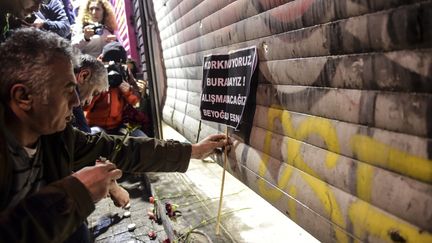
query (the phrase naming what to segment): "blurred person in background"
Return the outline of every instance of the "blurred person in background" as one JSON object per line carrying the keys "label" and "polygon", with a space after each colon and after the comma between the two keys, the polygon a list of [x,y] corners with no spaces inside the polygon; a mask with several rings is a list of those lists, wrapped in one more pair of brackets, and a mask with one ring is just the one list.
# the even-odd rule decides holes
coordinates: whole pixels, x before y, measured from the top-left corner
{"label": "blurred person in background", "polygon": [[41,0],[0,0],[0,42],[3,42],[8,36],[11,29],[21,26],[22,22],[25,18],[27,16],[34,12],[38,11],[43,1]]}
{"label": "blurred person in background", "polygon": [[72,4],[70,0],[62,0],[63,6],[64,4],[64,9],[68,19],[71,26],[74,24],[75,24],[75,13],[74,13]]}
{"label": "blurred person in background", "polygon": [[100,95],[99,94],[108,90],[108,79],[107,72],[102,62],[101,62],[94,57],[87,54],[80,54],[79,59],[79,63],[74,67],[74,71],[78,86],[77,87],[77,92],[79,96],[80,106],[75,107],[73,110],[74,119],[72,125],[82,131],[87,133],[91,133],[90,127],[89,127],[85,118],[84,113],[82,107],[87,106],[92,102],[93,97]]}
{"label": "blurred person in background", "polygon": [[31,23],[29,23],[29,26],[44,30],[50,31],[55,33],[62,37],[67,38],[71,35],[70,23],[64,8],[62,1],[58,0],[46,0],[45,3],[41,4],[39,11],[35,12],[35,20]]}
{"label": "blurred person in background", "polygon": [[[116,42],[111,42],[104,47],[102,55],[100,57],[103,62],[107,64],[109,88],[107,92],[104,92],[94,98],[90,104],[84,108],[86,119],[93,133],[103,130],[109,134],[120,135],[125,134],[127,125],[124,121],[124,111],[127,106],[135,106],[140,100],[140,94],[134,89],[132,85],[128,83],[128,70],[122,65],[126,63],[127,56],[126,51],[120,43]],[[146,136],[146,134],[139,129],[135,129],[131,134],[131,136]]]}
{"label": "blurred person in background", "polygon": [[126,62],[129,73],[135,78],[137,78],[137,75],[139,71],[136,63],[135,60],[131,59],[132,58],[127,58]]}
{"label": "blurred person in background", "polygon": [[71,23],[68,18],[69,18],[62,1],[68,2],[70,0],[24,0],[12,1],[0,0],[0,42],[4,41],[9,34],[8,34],[10,30],[22,27],[34,27],[36,28],[54,32],[65,38],[70,38],[71,34],[70,27]]}
{"label": "blurred person in background", "polygon": [[101,54],[104,46],[108,43],[116,40],[116,36],[114,34],[117,29],[117,25],[112,5],[110,4],[108,0],[89,0],[84,2],[79,11],[75,26],[73,27],[72,38],[72,45],[80,49],[82,53],[91,55],[97,57]]}
{"label": "blurred person in background", "polygon": [[147,81],[138,79],[139,70],[136,63],[132,58],[128,58],[126,62],[128,72],[129,76],[129,82],[133,87],[139,94],[141,98],[138,108],[128,105],[125,108],[123,112],[123,119],[124,123],[134,124],[139,126],[140,128],[147,136],[152,137],[154,136],[153,126],[152,123],[150,103],[151,103],[150,97],[148,92]]}
{"label": "blurred person in background", "polygon": [[78,16],[79,9],[82,4],[83,6],[83,2],[86,2],[86,0],[71,0],[72,10],[75,16]]}

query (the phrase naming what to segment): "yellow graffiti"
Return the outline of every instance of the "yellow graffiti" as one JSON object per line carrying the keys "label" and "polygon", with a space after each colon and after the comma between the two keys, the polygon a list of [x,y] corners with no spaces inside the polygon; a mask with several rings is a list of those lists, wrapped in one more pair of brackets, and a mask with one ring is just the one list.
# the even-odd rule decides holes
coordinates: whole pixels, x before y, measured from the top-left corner
{"label": "yellow graffiti", "polygon": [[[315,193],[321,202],[329,216],[332,222],[341,227],[345,229],[346,225],[345,220],[333,192],[329,186],[321,181],[317,179],[306,174],[302,174],[302,178],[305,180]],[[342,231],[335,229],[335,233],[337,242],[348,242],[348,237],[346,233]]]}
{"label": "yellow graffiti", "polygon": [[357,169],[357,196],[362,199],[369,202],[371,201],[372,181],[374,173],[374,168],[366,164],[360,163],[359,162]]}
{"label": "yellow graffiti", "polygon": [[365,240],[366,234],[386,241],[390,242],[394,242],[393,237],[399,237],[403,239],[408,243],[432,242],[432,235],[426,231],[419,231],[419,229],[396,218],[384,212],[372,207],[368,203],[359,200],[350,205],[348,214],[354,228],[354,234],[364,240]]}
{"label": "yellow graffiti", "polygon": [[287,152],[287,156],[286,161],[288,164],[293,166],[315,177],[318,177],[318,174],[313,171],[303,160],[303,158],[301,155],[301,147],[302,143],[298,141],[294,140],[290,140],[286,142]]}
{"label": "yellow graffiti", "polygon": [[[336,133],[330,122],[325,119],[317,118],[309,118],[299,125],[298,129],[294,130],[289,112],[278,109],[269,109],[268,116],[268,129],[265,136],[263,150],[264,154],[259,165],[258,174],[264,178],[270,158],[269,154],[271,150],[272,131],[275,124],[278,120],[283,125],[284,134],[302,141],[313,134],[320,136],[327,146],[331,147],[332,151],[339,151],[339,146]],[[345,228],[346,224],[336,199],[330,188],[319,180],[318,174],[311,169],[303,159],[301,155],[301,147],[303,142],[292,140],[287,143],[287,159],[286,163],[302,170],[309,174],[302,174],[302,177],[314,191],[324,206],[325,210],[333,222],[340,227]],[[266,181],[260,178],[257,183],[260,194],[270,201],[278,200],[282,195],[281,191],[274,189],[269,189],[266,184]],[[293,172],[292,166],[286,166],[281,175],[277,181],[277,187],[281,189],[286,187]],[[330,168],[336,166],[338,156],[334,153],[326,157],[325,164]],[[348,242],[348,237],[343,231],[335,230],[336,239],[340,242]],[[288,191],[289,195],[296,199],[297,194],[295,189],[292,185]],[[292,205],[288,205],[290,211],[295,209]]]}
{"label": "yellow graffiti", "polygon": [[[422,232],[416,227],[406,222],[384,212],[367,203],[372,201],[373,180],[376,166],[382,167],[429,183],[432,182],[432,161],[420,158],[401,151],[363,135],[355,135],[351,138],[350,143],[353,154],[361,161],[367,163],[357,163],[356,176],[357,196],[363,200],[357,200],[348,204],[348,215],[344,215],[331,187],[320,179],[319,175],[303,159],[302,146],[309,137],[315,135],[322,139],[328,151],[325,158],[325,164],[328,169],[334,168],[337,164],[340,151],[340,147],[336,131],[330,120],[322,118],[312,117],[303,120],[294,127],[290,112],[280,109],[268,108],[267,130],[265,135],[262,155],[258,170],[258,175],[265,178],[271,157],[273,132],[278,121],[281,125],[284,135],[294,139],[287,139],[286,146],[286,166],[281,166],[282,170],[276,182],[278,188],[284,190],[293,198],[298,198],[296,185],[288,184],[294,172],[294,167],[304,172],[299,174],[316,195],[333,225],[335,236],[337,242],[348,242],[350,237],[346,225],[346,220],[350,220],[353,226],[354,240],[358,242],[357,236],[361,240],[367,240],[368,236],[390,241],[391,234],[401,237],[409,242],[432,242],[430,232]],[[270,188],[264,179],[258,179],[258,192],[271,202],[278,200],[282,195],[281,190]],[[287,205],[290,216],[293,220],[297,220],[295,200],[289,200]]]}
{"label": "yellow graffiti", "polygon": [[[267,183],[263,178],[267,170],[266,168],[267,168],[269,161],[269,156],[265,154],[263,154],[260,164],[259,163],[258,173],[261,177],[259,178],[257,182],[258,186],[258,189],[262,196],[265,198],[270,202],[274,202],[278,200],[282,196],[282,192],[280,190],[267,187]],[[280,188],[285,188],[291,176],[293,171],[292,167],[287,166],[283,171],[281,175],[276,183],[277,187]]]}
{"label": "yellow graffiti", "polygon": [[[264,145],[264,153],[259,164],[258,173],[263,178],[266,172],[270,158],[269,153],[270,155],[271,147],[272,133],[269,131],[267,131],[265,136]],[[262,196],[271,202],[277,201],[282,195],[281,191],[277,189],[272,189],[267,187],[267,182],[260,178],[257,182],[258,186],[258,190],[260,191]],[[276,183],[278,188],[285,188],[291,176],[293,171],[291,167],[286,167],[282,174],[278,179]],[[277,117],[281,117],[281,124],[283,119],[289,119],[289,117],[282,117],[281,115],[281,114],[276,112],[269,115],[269,120],[274,121]],[[270,122],[270,126],[274,126],[274,122]]]}
{"label": "yellow graffiti", "polygon": [[358,159],[367,163],[391,170],[407,176],[421,180],[430,183],[432,182],[432,160],[425,159],[400,151],[364,135],[354,135],[351,139],[351,144],[354,152],[358,158]]}
{"label": "yellow graffiti", "polygon": [[[289,217],[294,221],[298,220],[297,219],[296,202],[293,200],[288,200],[288,207]],[[295,198],[297,195],[297,190],[294,186],[290,186],[288,192],[291,196]]]}
{"label": "yellow graffiti", "polygon": [[338,141],[337,134],[335,129],[329,120],[323,118],[315,117],[311,117],[303,121],[300,125],[296,131],[294,138],[298,140],[303,141],[308,137],[313,134],[317,134],[321,138],[323,139],[325,143],[328,150],[335,153],[327,153],[325,163],[328,168],[332,168],[336,166],[340,151],[340,146]]}

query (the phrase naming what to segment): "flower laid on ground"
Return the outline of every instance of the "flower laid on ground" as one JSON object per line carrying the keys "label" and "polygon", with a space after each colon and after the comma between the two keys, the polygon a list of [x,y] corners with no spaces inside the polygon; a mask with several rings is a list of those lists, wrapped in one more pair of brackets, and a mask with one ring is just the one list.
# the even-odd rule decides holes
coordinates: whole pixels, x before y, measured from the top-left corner
{"label": "flower laid on ground", "polygon": [[150,239],[151,240],[155,240],[157,237],[157,235],[155,231],[150,231],[149,233],[148,231],[148,235]]}

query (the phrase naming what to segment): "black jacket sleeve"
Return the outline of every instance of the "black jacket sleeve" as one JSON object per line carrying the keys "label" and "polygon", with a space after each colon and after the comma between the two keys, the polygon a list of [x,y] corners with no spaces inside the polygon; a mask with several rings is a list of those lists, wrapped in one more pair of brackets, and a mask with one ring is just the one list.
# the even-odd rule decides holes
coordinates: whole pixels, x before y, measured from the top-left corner
{"label": "black jacket sleeve", "polygon": [[95,135],[90,135],[74,129],[74,137],[72,140],[74,144],[69,144],[68,147],[73,149],[74,161],[75,170],[95,163],[95,160],[102,156],[111,160],[118,145],[117,157],[113,162],[121,169],[126,172],[184,172],[187,170],[191,156],[191,145],[187,143],[182,143],[172,140],[165,141],[146,137],[129,137],[122,143],[123,136],[115,136],[104,133],[100,133]]}
{"label": "black jacket sleeve", "polygon": [[94,204],[87,190],[79,180],[71,176],[69,176],[46,186],[36,193],[24,199],[15,207],[0,213],[0,242],[62,242],[68,238],[82,223],[90,214],[94,209]]}

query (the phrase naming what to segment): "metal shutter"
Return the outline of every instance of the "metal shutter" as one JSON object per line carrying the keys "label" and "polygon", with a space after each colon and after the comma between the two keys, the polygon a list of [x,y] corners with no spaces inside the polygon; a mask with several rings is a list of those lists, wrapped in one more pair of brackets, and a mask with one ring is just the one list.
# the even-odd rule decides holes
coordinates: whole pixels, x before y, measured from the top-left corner
{"label": "metal shutter", "polygon": [[[288,1],[266,0],[174,0],[162,1],[153,1],[163,57],[163,69],[166,79],[157,80],[167,85],[164,94],[163,119],[192,141],[197,139],[200,115],[199,109],[203,56],[256,45],[259,53],[258,82],[255,113],[249,141],[237,140],[230,156],[229,171],[286,215],[323,242],[432,242],[432,50],[432,1],[409,0],[302,0]],[[223,127],[202,121],[200,137],[223,130]]]}

